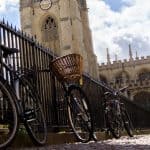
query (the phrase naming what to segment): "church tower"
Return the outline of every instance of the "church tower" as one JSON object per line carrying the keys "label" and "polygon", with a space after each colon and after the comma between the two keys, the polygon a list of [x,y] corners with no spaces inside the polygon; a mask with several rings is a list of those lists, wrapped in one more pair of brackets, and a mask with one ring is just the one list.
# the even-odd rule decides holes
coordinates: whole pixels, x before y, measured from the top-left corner
{"label": "church tower", "polygon": [[[20,8],[21,26],[22,30],[29,34],[33,36],[46,47],[50,48],[53,51],[60,56],[65,55],[71,53],[78,53],[82,55],[84,60],[84,72],[88,73],[92,76],[96,78],[98,77],[98,68],[97,59],[93,51],[91,32],[89,27],[88,14],[86,0],[33,0],[20,0]],[[42,3],[43,2],[43,6],[41,5]]]}

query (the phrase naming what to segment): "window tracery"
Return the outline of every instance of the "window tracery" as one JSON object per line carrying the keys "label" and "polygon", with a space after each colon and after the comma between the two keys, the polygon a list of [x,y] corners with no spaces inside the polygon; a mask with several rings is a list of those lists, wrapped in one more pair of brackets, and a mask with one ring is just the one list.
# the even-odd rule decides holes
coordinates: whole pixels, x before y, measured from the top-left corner
{"label": "window tracery", "polygon": [[55,53],[59,54],[59,37],[58,30],[58,26],[55,21],[55,19],[49,16],[49,17],[46,18],[43,23],[42,28],[42,41],[43,41],[45,46],[51,48]]}
{"label": "window tracery", "polygon": [[45,42],[47,42],[51,40],[57,40],[58,38],[58,31],[56,23],[54,19],[50,17],[48,17],[45,21],[42,28],[43,34],[43,38]]}

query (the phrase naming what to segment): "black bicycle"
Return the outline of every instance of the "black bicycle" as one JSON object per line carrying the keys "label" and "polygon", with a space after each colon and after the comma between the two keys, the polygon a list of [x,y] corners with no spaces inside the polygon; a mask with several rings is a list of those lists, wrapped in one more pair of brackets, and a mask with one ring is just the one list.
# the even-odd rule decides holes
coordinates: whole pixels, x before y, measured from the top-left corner
{"label": "black bicycle", "polygon": [[46,143],[47,134],[47,130],[46,123],[39,97],[36,91],[29,80],[31,73],[32,75],[31,70],[23,70],[19,69],[16,71],[11,67],[12,59],[11,60],[11,55],[19,52],[19,50],[15,48],[8,48],[3,45],[0,45],[0,149],[1,149],[11,144],[15,136],[18,129],[19,122],[24,123],[25,126],[30,136],[34,143],[38,145],[42,145]]}
{"label": "black bicycle", "polygon": [[106,130],[111,132],[112,134],[115,138],[119,138],[121,135],[122,129],[123,131],[124,127],[130,137],[133,137],[133,126],[131,120],[127,111],[125,107],[124,103],[121,102],[121,97],[120,99],[119,93],[120,93],[126,89],[128,87],[125,87],[117,91],[109,92],[105,92],[104,95],[105,95],[104,102],[104,119]]}
{"label": "black bicycle", "polygon": [[78,54],[70,54],[60,57],[59,57],[50,62],[50,68],[46,70],[51,72],[55,75],[62,85],[64,92],[64,99],[67,103],[67,106],[68,120],[75,135],[78,141],[83,142],[87,142],[92,139],[93,131],[93,122],[91,114],[91,110],[90,106],[89,101],[86,95],[79,84],[78,83],[80,82],[77,82],[81,79],[82,73],[82,57]]}
{"label": "black bicycle", "polygon": [[73,131],[78,141],[83,142],[87,142],[92,138],[93,128],[93,124],[90,107],[88,99],[83,91],[79,86],[75,85],[67,85],[65,86],[63,85],[65,93],[65,100],[66,100],[68,104],[67,109],[68,107],[68,118]]}

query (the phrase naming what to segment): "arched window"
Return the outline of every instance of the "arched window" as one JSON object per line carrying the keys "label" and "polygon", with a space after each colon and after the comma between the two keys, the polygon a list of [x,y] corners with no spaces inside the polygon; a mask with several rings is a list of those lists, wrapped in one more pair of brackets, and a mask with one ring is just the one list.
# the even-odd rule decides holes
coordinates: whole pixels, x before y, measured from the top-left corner
{"label": "arched window", "polygon": [[116,76],[115,80],[117,84],[122,84],[120,83],[127,82],[129,79],[129,74],[128,76],[127,72],[123,71],[124,72],[121,72]]}
{"label": "arched window", "polygon": [[43,34],[43,40],[46,42],[53,40],[57,40],[58,38],[58,31],[57,26],[54,19],[50,17],[48,17],[45,21],[42,28]]}
{"label": "arched window", "polygon": [[58,26],[55,21],[54,18],[50,17],[47,17],[44,21],[42,27],[42,40],[45,46],[49,47],[49,48],[53,49],[54,52],[58,54],[59,46],[59,39],[58,30]]}
{"label": "arched window", "polygon": [[105,76],[101,75],[99,75],[100,80],[105,83],[107,83],[107,80]]}
{"label": "arched window", "polygon": [[41,0],[32,0],[32,2],[41,2]]}
{"label": "arched window", "polygon": [[150,92],[146,91],[142,91],[138,93],[134,96],[134,102],[138,105],[144,108],[145,109],[150,110]]}
{"label": "arched window", "polygon": [[139,74],[139,80],[150,80],[150,72],[147,71],[146,73],[146,71]]}

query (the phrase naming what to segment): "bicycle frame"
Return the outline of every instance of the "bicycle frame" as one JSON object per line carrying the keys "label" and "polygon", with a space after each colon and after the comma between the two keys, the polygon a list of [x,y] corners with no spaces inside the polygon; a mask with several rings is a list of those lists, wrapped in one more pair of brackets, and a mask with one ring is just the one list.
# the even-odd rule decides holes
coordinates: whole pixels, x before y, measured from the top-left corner
{"label": "bicycle frame", "polygon": [[23,115],[23,113],[22,102],[19,91],[20,86],[19,88],[19,84],[22,76],[24,76],[24,74],[18,71],[14,71],[11,67],[11,65],[6,63],[3,61],[3,57],[0,58],[0,63],[2,66],[2,68],[5,68],[8,73],[9,71],[10,79],[10,84],[8,82],[3,76],[2,74],[1,76],[10,86],[13,94],[16,98],[17,99],[14,99],[19,115],[22,119]]}
{"label": "bicycle frame", "polygon": [[[19,119],[21,123],[23,123],[27,131],[33,142],[34,143],[38,145],[43,145],[46,143],[47,135],[47,128],[45,119],[41,104],[40,103],[38,96],[29,80],[30,76],[31,68],[27,73],[26,69],[19,69],[21,68],[14,69],[19,66],[11,65],[12,60],[10,56],[15,53],[19,52],[19,50],[18,49],[5,47],[4,45],[0,45],[0,51],[1,49],[0,58],[0,65],[1,69],[0,76],[1,81],[2,89],[8,98],[8,106],[6,102],[7,109],[6,111],[6,118],[12,117],[7,112],[11,112],[13,114],[12,118],[8,121],[9,125],[8,128],[8,132],[6,135],[6,139],[0,146],[3,147],[9,145],[15,136],[18,128]],[[11,127],[12,125],[12,131],[14,132],[11,132],[9,137],[9,132],[11,128],[9,130],[9,126]]]}
{"label": "bicycle frame", "polygon": [[[124,128],[126,130],[128,135],[131,137],[133,137],[133,128],[132,121],[131,121],[127,111],[125,107],[124,103],[121,102],[121,93],[118,93],[126,89],[128,87],[125,87],[118,91],[110,92],[105,92],[105,101],[104,105],[105,103],[105,109],[104,107],[105,113],[104,117],[108,115],[107,112],[109,112],[109,106],[111,111],[110,114],[114,114],[113,115],[115,119],[114,124],[115,122],[116,127],[120,127],[116,130],[118,132],[113,132],[115,131],[113,127],[111,127],[111,123],[112,124],[114,123],[108,120],[108,123],[106,119],[104,120],[107,131],[109,131],[110,130],[112,134],[115,138],[119,138],[120,136],[119,129],[121,132]],[[110,129],[109,127],[110,125]],[[111,118],[110,119],[111,121]],[[113,122],[113,119],[112,120]]]}

